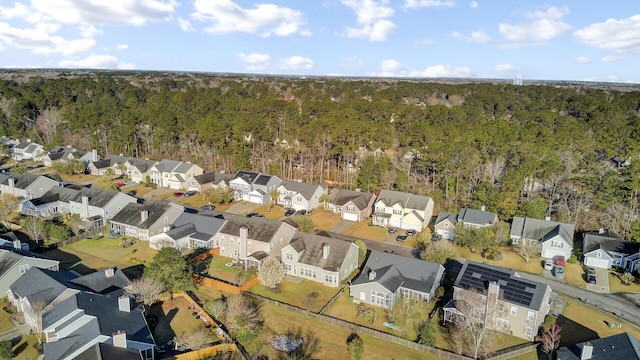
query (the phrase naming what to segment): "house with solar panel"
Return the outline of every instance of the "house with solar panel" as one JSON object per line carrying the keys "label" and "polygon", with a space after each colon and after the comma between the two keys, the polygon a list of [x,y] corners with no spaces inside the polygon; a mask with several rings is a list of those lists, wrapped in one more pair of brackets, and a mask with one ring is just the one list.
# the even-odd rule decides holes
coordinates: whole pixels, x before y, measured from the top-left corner
{"label": "house with solar panel", "polygon": [[257,172],[243,171],[242,170],[237,172],[229,182],[229,186],[232,190],[235,201],[246,201],[259,204],[267,204],[271,199],[271,192],[279,187],[282,182],[278,177]]}
{"label": "house with solar panel", "polygon": [[[453,299],[444,306],[444,321],[460,324],[464,322],[467,316],[481,317],[485,326],[491,329],[529,340],[533,341],[551,306],[551,288],[545,284],[521,278],[516,271],[466,260],[455,281]],[[473,307],[467,304],[475,298],[479,298],[481,305]],[[472,310],[474,314],[465,314]]]}

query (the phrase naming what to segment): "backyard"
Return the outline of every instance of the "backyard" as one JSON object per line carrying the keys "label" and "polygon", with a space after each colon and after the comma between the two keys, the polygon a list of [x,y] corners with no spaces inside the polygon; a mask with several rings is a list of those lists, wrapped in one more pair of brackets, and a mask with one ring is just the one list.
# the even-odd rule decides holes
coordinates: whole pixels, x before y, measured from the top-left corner
{"label": "backyard", "polygon": [[255,271],[253,268],[247,271],[235,266],[226,265],[232,262],[231,258],[220,256],[215,256],[211,258],[208,271],[208,275],[212,277],[236,284],[241,285],[255,275]]}
{"label": "backyard", "polygon": [[314,281],[297,278],[286,279],[279,285],[277,289],[269,289],[259,284],[251,288],[250,292],[275,300],[286,303],[290,305],[316,312],[320,311],[322,308],[340,289],[325,286]]}
{"label": "backyard", "polygon": [[498,260],[489,260],[482,257],[482,252],[480,249],[476,249],[476,253],[472,253],[469,248],[465,247],[454,246],[457,256],[463,258],[479,262],[487,262],[488,264],[516,270],[534,274],[539,274],[543,271],[541,258],[534,256],[530,257],[529,262],[525,262],[523,258],[509,247],[504,246],[500,247],[502,254],[502,259]]}
{"label": "backyard", "polygon": [[[167,342],[181,336],[186,335],[195,330],[203,328],[207,325],[200,319],[193,315],[193,311],[189,307],[189,303],[184,297],[177,297],[152,306],[149,314],[157,320],[157,325],[154,331],[154,339],[158,345],[167,344]],[[207,342],[209,343],[219,340],[210,329],[206,331],[210,333],[207,337]]]}
{"label": "backyard", "polygon": [[372,226],[368,220],[355,223],[344,232],[344,234],[356,237],[364,238],[379,241],[385,241],[387,234],[387,229],[379,226]]}

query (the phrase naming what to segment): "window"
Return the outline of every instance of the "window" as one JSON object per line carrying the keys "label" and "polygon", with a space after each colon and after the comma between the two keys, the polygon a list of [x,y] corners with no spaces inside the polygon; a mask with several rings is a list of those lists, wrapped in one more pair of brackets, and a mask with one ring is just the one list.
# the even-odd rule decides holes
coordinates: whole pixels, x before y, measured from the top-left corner
{"label": "window", "polygon": [[220,239],[220,243],[224,243],[224,235],[221,235]]}
{"label": "window", "polygon": [[325,273],[324,282],[333,284],[333,279],[334,277],[332,275],[326,274]]}
{"label": "window", "polygon": [[526,327],[525,330],[525,334],[527,337],[531,337],[533,332],[533,329],[530,327]]}
{"label": "window", "polygon": [[534,321],[535,319],[535,313],[532,311],[528,311],[528,313],[527,320],[530,321]]}
{"label": "window", "polygon": [[232,246],[234,243],[234,239],[232,238],[231,237],[229,241]]}
{"label": "window", "polygon": [[291,253],[286,253],[286,259],[289,260],[293,260],[293,254]]}
{"label": "window", "polygon": [[356,208],[352,205],[349,205],[346,207],[347,211],[354,211],[355,209]]}
{"label": "window", "polygon": [[378,212],[383,213],[385,212],[383,207],[376,207],[376,210],[374,211]]}
{"label": "window", "polygon": [[371,294],[371,303],[378,306],[383,307],[389,307],[390,305],[390,295],[381,293],[380,292],[372,291]]}
{"label": "window", "polygon": [[510,312],[512,316],[517,316],[517,307],[515,306],[511,306],[511,312]]}
{"label": "window", "polygon": [[596,257],[599,258],[601,258],[602,254],[601,255],[601,251],[599,251],[596,253]]}
{"label": "window", "polygon": [[394,209],[393,212],[394,215],[402,215],[402,210]]}
{"label": "window", "polygon": [[498,328],[507,329],[509,328],[509,321],[504,319],[498,318],[496,320],[496,325]]}
{"label": "window", "polygon": [[252,242],[250,241],[247,242],[247,247],[250,248],[252,247]]}
{"label": "window", "polygon": [[20,273],[20,274],[24,274],[29,268],[29,264],[24,264],[26,265],[21,265],[19,269]]}

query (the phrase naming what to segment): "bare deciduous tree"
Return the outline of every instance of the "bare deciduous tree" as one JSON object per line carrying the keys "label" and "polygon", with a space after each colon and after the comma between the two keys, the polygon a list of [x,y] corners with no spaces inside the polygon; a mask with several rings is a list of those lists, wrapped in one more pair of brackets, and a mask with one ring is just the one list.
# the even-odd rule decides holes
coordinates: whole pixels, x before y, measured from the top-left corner
{"label": "bare deciduous tree", "polygon": [[176,343],[183,346],[188,349],[195,350],[199,349],[211,342],[210,332],[205,328],[201,326],[195,329],[194,329],[187,333],[183,332],[177,339]]}
{"label": "bare deciduous tree", "polygon": [[562,329],[557,323],[555,318],[548,330],[543,333],[542,340],[542,350],[546,353],[549,360],[553,360],[554,356],[554,353],[559,346],[561,337],[560,332]]}
{"label": "bare deciduous tree", "polygon": [[82,226],[83,222],[81,217],[80,214],[76,213],[68,213],[70,214],[65,214],[63,222],[76,236],[78,235]]}
{"label": "bare deciduous tree", "polygon": [[[490,283],[489,290],[486,295],[478,292],[473,288],[463,291],[460,296],[456,298],[456,309],[463,314],[463,321],[459,322],[457,325],[462,333],[466,347],[470,352],[470,356],[477,358],[486,353],[490,348],[492,344],[492,330],[495,325],[496,318],[502,314],[498,290],[492,291],[493,287]],[[502,310],[504,312],[504,305]]]}
{"label": "bare deciduous tree", "polygon": [[429,243],[426,247],[421,253],[421,258],[424,260],[440,264],[444,264],[447,260],[447,259],[455,257],[455,252],[450,242],[445,240],[441,241]]}
{"label": "bare deciduous tree", "polygon": [[519,244],[515,245],[517,252],[522,256],[523,260],[527,263],[529,262],[531,256],[539,254],[541,250],[541,246],[539,242],[533,241],[529,241],[521,240]]}
{"label": "bare deciduous tree", "polygon": [[237,296],[230,297],[227,302],[227,323],[230,330],[237,336],[244,336],[254,334],[257,329],[263,321],[258,306],[249,299],[242,295],[235,295]]}
{"label": "bare deciduous tree", "polygon": [[258,274],[258,278],[261,284],[266,287],[271,288],[277,288],[284,278],[285,275],[284,266],[277,258],[273,257],[269,258],[262,262]]}
{"label": "bare deciduous tree", "polygon": [[207,302],[205,306],[205,310],[217,320],[218,320],[222,321],[225,314],[227,310],[227,307],[226,302],[222,299],[218,299]]}
{"label": "bare deciduous tree", "polygon": [[36,336],[40,345],[42,343],[43,328],[42,315],[44,314],[47,307],[47,303],[41,300],[37,300],[33,304],[25,306],[24,315],[33,332]]}
{"label": "bare deciduous tree", "polygon": [[43,111],[41,112],[36,119],[36,126],[38,130],[42,133],[42,137],[45,143],[45,145],[50,143],[56,135],[56,130],[58,125],[61,121],[61,117],[59,112],[56,108],[48,107]]}
{"label": "bare deciduous tree", "polygon": [[34,241],[38,242],[42,237],[45,231],[45,225],[43,220],[34,216],[30,216],[25,219],[23,226],[23,229],[27,235],[29,235]]}
{"label": "bare deciduous tree", "polygon": [[5,193],[0,196],[0,221],[6,228],[10,228],[10,222],[9,220],[11,216],[16,210],[20,200],[15,196]]}
{"label": "bare deciduous tree", "polygon": [[130,286],[124,290],[128,293],[132,295],[136,298],[136,301],[140,302],[147,307],[151,306],[155,303],[160,300],[161,294],[167,290],[166,285],[156,279],[148,277],[144,277],[132,281]]}

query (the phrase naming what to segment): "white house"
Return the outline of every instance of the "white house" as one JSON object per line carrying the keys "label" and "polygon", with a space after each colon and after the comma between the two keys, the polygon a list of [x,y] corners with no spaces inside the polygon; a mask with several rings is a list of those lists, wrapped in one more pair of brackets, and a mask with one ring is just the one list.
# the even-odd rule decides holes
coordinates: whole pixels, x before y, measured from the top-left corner
{"label": "white house", "polygon": [[550,258],[563,257],[567,259],[571,257],[573,250],[574,225],[570,224],[551,221],[548,217],[544,220],[530,218],[514,217],[511,228],[510,236],[514,244],[518,244],[522,241],[532,242],[537,242],[541,244],[541,256],[544,258]]}
{"label": "white house", "polygon": [[433,213],[434,202],[430,197],[402,192],[389,190],[381,190],[373,206],[374,211],[371,215],[373,224],[380,226],[389,226],[404,229],[410,229],[420,231],[429,224]]}
{"label": "white house", "polygon": [[301,182],[289,181],[283,181],[278,188],[279,196],[277,200],[278,204],[286,208],[291,208],[295,210],[305,210],[309,211],[318,207],[321,205],[320,197],[325,194],[327,194],[327,190],[326,186],[318,184],[310,184]]}

